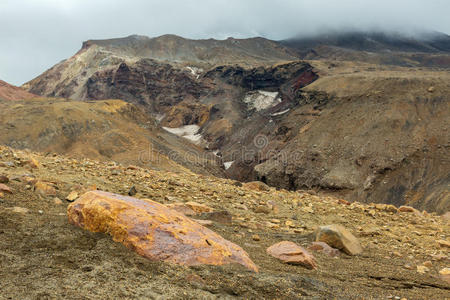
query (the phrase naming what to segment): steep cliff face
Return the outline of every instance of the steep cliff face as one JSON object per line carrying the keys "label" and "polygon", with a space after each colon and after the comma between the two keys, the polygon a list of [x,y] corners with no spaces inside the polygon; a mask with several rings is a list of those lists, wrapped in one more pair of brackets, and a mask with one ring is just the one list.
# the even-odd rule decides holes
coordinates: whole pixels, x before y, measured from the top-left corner
{"label": "steep cliff face", "polygon": [[194,100],[206,94],[207,90],[206,86],[191,76],[187,70],[177,69],[168,64],[159,63],[148,59],[142,59],[133,64],[121,63],[117,68],[113,68],[103,71],[95,72],[87,81],[85,85],[85,98],[90,99],[102,99],[113,98],[122,99],[133,103],[140,104],[152,111],[157,112],[162,112],[167,108],[177,104],[183,100],[192,99]]}
{"label": "steep cliff face", "polygon": [[[115,91],[126,89],[124,83],[135,85],[134,90],[141,92],[156,89],[153,93],[159,93],[162,84],[170,88],[175,88],[175,92],[180,92],[186,88],[196,94],[192,81],[200,76],[203,70],[219,65],[238,64],[249,67],[257,65],[275,63],[281,61],[288,61],[297,59],[294,53],[287,48],[275,42],[263,38],[215,40],[191,40],[171,35],[154,38],[132,36],[125,38],[106,40],[91,40],[83,43],[82,49],[72,57],[56,65],[38,77],[24,85],[26,89],[40,95],[85,99],[101,96],[105,91],[96,85],[100,83],[111,85],[119,84]],[[178,85],[178,81],[187,81],[185,85]]]}
{"label": "steep cliff face", "polygon": [[[278,132],[283,128],[285,133],[281,135],[287,142],[269,158],[264,156],[268,149],[261,149],[261,162],[255,166],[255,177],[270,184],[290,189],[318,189],[335,191],[353,200],[392,203],[399,205],[407,204],[429,210],[436,210],[442,213],[450,209],[449,188],[449,179],[450,161],[448,127],[448,117],[450,110],[447,92],[449,88],[448,74],[428,72],[419,75],[412,70],[400,69],[390,72],[362,72],[351,74],[331,74],[323,77],[306,88],[305,94],[323,92],[325,105],[319,106],[316,98],[312,103],[298,106],[277,127],[273,126],[272,132]],[[266,131],[269,141],[276,140],[271,137],[278,135]]]}

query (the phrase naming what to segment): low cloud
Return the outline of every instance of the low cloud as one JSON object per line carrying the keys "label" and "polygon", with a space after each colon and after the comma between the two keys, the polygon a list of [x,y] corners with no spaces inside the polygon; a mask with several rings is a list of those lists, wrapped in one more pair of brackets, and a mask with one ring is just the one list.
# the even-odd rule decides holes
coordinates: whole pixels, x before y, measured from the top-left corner
{"label": "low cloud", "polygon": [[389,0],[366,1],[335,0],[279,0],[132,0],[126,1],[110,0],[3,0],[0,3],[0,25],[1,30],[0,57],[0,79],[19,85],[38,75],[59,61],[73,55],[81,46],[81,42],[88,39],[97,39],[126,36],[132,34],[156,36],[168,33],[175,34],[190,38],[216,38],[221,39],[231,36],[242,38],[254,36],[261,36],[278,40],[300,35],[306,36],[329,30],[388,30],[414,34],[425,29],[450,33],[450,19],[448,15],[450,8],[450,2],[445,0]]}

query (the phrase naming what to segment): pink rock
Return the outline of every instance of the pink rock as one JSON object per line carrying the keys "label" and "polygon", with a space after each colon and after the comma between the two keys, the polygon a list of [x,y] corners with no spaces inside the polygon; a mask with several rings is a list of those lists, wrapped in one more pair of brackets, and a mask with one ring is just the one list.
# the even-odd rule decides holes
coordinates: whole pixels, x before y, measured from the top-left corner
{"label": "pink rock", "polygon": [[317,269],[317,264],[315,259],[307,250],[300,246],[292,242],[288,241],[282,241],[271,246],[266,250],[268,254],[283,261],[284,262],[290,264],[300,265],[306,268],[311,269]]}
{"label": "pink rock", "polygon": [[12,191],[7,185],[3,184],[0,183],[0,192],[9,193],[7,194],[12,194]]}
{"label": "pink rock", "polygon": [[313,251],[320,251],[332,257],[335,257],[339,255],[339,250],[331,247],[329,245],[324,242],[313,242],[308,248],[308,250]]}

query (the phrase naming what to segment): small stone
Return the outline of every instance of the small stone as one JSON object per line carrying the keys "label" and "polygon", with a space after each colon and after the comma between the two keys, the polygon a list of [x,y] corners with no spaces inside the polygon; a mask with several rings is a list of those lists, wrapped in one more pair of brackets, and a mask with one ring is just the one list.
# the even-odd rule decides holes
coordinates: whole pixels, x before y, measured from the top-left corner
{"label": "small stone", "polygon": [[439,273],[441,279],[449,284],[450,284],[450,268],[447,267],[442,269],[439,271]]}
{"label": "small stone", "polygon": [[193,216],[197,213],[183,203],[173,203],[171,204],[166,204],[167,207],[174,210],[187,216]]}
{"label": "small stone", "polygon": [[129,196],[133,196],[136,195],[137,191],[135,187],[136,186],[133,186],[129,189],[128,194]]}
{"label": "small stone", "polygon": [[12,191],[7,185],[0,183],[0,192],[7,193],[7,194],[11,194],[13,193]]}
{"label": "small stone", "polygon": [[398,257],[402,257],[402,254],[400,252],[396,251],[395,252],[394,250],[393,255]]}
{"label": "small stone", "polygon": [[206,205],[191,201],[190,202],[186,202],[185,205],[191,209],[196,213],[201,213],[210,212],[214,210],[210,207],[206,206]]}
{"label": "small stone", "polygon": [[347,255],[356,255],[361,254],[363,250],[358,239],[345,228],[342,225],[335,225],[320,226],[316,232],[316,241],[326,242],[331,247],[344,251]]}
{"label": "small stone", "polygon": [[56,196],[56,189],[49,183],[42,181],[37,181],[34,186],[35,192],[36,192],[42,195],[52,196]]}
{"label": "small stone", "polygon": [[255,241],[260,241],[261,240],[259,235],[255,234],[253,236],[252,234],[252,239]]}
{"label": "small stone", "polygon": [[441,216],[444,221],[449,222],[450,222],[450,211],[447,212]]}
{"label": "small stone", "polygon": [[313,251],[319,251],[324,253],[331,257],[335,257],[339,255],[339,250],[331,247],[327,244],[323,242],[313,242],[308,248],[308,250]]}
{"label": "small stone", "polygon": [[446,240],[437,240],[436,242],[438,243],[440,247],[445,247],[450,248],[450,242]]}
{"label": "small stone", "polygon": [[269,214],[270,212],[270,208],[266,206],[261,206],[263,205],[256,207],[254,210],[255,213],[260,213]]}
{"label": "small stone", "polygon": [[34,169],[40,168],[40,163],[34,158],[30,158],[29,160],[24,163]]}
{"label": "small stone", "polygon": [[410,206],[400,206],[398,209],[399,212],[405,212],[410,213],[417,212],[419,211],[414,208]]}
{"label": "small stone", "polygon": [[229,212],[224,210],[225,211],[216,211],[203,213],[199,216],[202,218],[213,221],[219,223],[228,225],[232,223],[232,216]]}
{"label": "small stone", "polygon": [[317,264],[315,258],[310,254],[309,254],[307,250],[296,244],[292,242],[288,241],[282,241],[271,246],[266,250],[268,254],[274,257],[279,259],[284,262],[289,264],[300,265],[306,268],[311,269],[317,269]]}
{"label": "small stone", "polygon": [[39,215],[40,214],[43,214],[44,213],[43,210],[38,210]]}
{"label": "small stone", "polygon": [[61,201],[58,197],[54,197],[56,198],[53,198],[53,201],[55,205],[59,205],[63,204],[62,199]]}
{"label": "small stone", "polygon": [[271,222],[266,221],[268,222],[265,223],[268,228],[273,228],[273,229],[281,227],[278,225],[280,224],[275,224]]}
{"label": "small stone", "polygon": [[285,222],[285,226],[292,228],[295,228],[295,226],[293,222],[294,221],[288,220]]}
{"label": "small stone", "polygon": [[269,200],[267,203],[267,207],[268,206],[270,210],[272,210],[274,214],[278,214],[279,212],[279,208],[278,204],[274,201],[273,200]]}
{"label": "small stone", "polygon": [[432,260],[436,261],[440,261],[445,260],[448,258],[447,255],[441,254],[437,254],[435,255],[431,255],[432,259]]}
{"label": "small stone", "polygon": [[313,208],[309,206],[304,206],[306,207],[302,207],[301,210],[307,213],[309,213],[313,214],[314,212]]}
{"label": "small stone", "polygon": [[242,187],[242,183],[238,181],[235,181],[231,184],[238,187]]}
{"label": "small stone", "polygon": [[435,89],[435,87],[434,86],[430,86],[428,89],[428,92],[433,93]]}
{"label": "small stone", "polygon": [[338,203],[341,204],[345,205],[349,205],[352,204],[348,201],[343,199],[338,199]]}
{"label": "small stone", "polygon": [[66,198],[67,201],[72,202],[74,201],[79,197],[78,193],[79,192],[74,191],[70,192],[68,196]]}
{"label": "small stone", "polygon": [[412,270],[413,268],[414,267],[410,264],[408,263],[404,265],[404,268],[407,269]]}
{"label": "small stone", "polygon": [[194,221],[195,221],[201,225],[205,226],[212,225],[213,223],[212,221],[208,220],[194,219]]}
{"label": "small stone", "polygon": [[8,208],[6,209],[10,210],[15,213],[25,214],[29,212],[29,209],[21,207],[11,207],[13,208]]}
{"label": "small stone", "polygon": [[433,266],[433,265],[431,261],[425,261],[423,264],[424,266],[431,269]]}
{"label": "small stone", "polygon": [[382,204],[378,203],[380,204],[375,204],[375,208],[378,210],[388,212],[397,213],[398,211],[398,210],[394,205],[388,204]]}
{"label": "small stone", "polygon": [[417,272],[421,274],[423,274],[427,272],[429,272],[429,268],[425,267],[427,266],[422,265],[418,265],[417,268]]}
{"label": "small stone", "polygon": [[4,175],[0,175],[0,183],[7,183],[9,182],[9,178],[8,177]]}
{"label": "small stone", "polygon": [[267,185],[262,182],[258,181],[254,181],[252,182],[245,183],[244,182],[243,187],[250,190],[259,191],[269,191],[270,189]]}

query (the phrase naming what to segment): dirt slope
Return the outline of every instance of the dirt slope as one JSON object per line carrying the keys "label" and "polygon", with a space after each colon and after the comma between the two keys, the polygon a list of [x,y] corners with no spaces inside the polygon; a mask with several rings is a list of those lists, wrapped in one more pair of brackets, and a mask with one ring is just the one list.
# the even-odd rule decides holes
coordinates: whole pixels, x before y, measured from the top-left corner
{"label": "dirt slope", "polygon": [[7,83],[1,80],[0,81],[0,99],[7,100],[14,100],[31,99],[37,97],[36,95],[30,93],[19,87],[14,86]]}
{"label": "dirt slope", "polygon": [[[0,101],[0,122],[2,130],[0,137],[0,143],[20,149],[29,148],[37,151],[61,153],[75,157],[85,157],[104,160],[112,160],[159,169],[170,170],[183,170],[187,167],[202,173],[208,173],[221,174],[213,155],[202,155],[204,151],[183,139],[168,133],[156,124],[155,120],[133,105],[120,100],[106,100],[94,102],[85,102],[51,98],[37,98],[39,99],[10,102],[6,101]],[[189,151],[199,154],[194,157],[189,157]]]}
{"label": "dirt slope", "polygon": [[[273,188],[266,191],[256,191],[235,185],[233,181],[187,173],[162,172],[88,160],[78,160],[57,156],[46,156],[0,147],[0,175],[5,175],[11,180],[7,184],[12,190],[12,194],[5,193],[0,199],[0,280],[1,298],[41,299],[50,298],[80,299],[143,298],[178,299],[239,299],[243,298],[258,299],[382,299],[397,297],[411,299],[446,299],[450,286],[439,278],[438,271],[449,265],[448,248],[440,247],[437,241],[449,239],[449,222],[433,214],[388,212],[382,207],[357,203],[349,205],[332,197],[320,197],[304,192],[277,191]],[[73,190],[78,190],[95,185],[100,189],[125,195],[133,184],[136,188],[138,198],[148,198],[167,204],[178,202],[194,201],[208,205],[216,211],[228,211],[232,217],[232,224],[212,223],[209,227],[227,239],[243,247],[261,270],[257,274],[238,266],[218,267],[203,266],[185,267],[146,260],[105,235],[87,232],[68,223],[66,212],[67,203],[55,202],[54,196],[41,196],[32,188],[34,180],[45,180],[55,187],[57,196],[62,200]],[[299,266],[284,264],[266,254],[266,247],[283,240],[293,241],[306,247],[310,244],[315,227],[334,223],[343,225],[356,235],[364,249],[361,256],[348,256],[342,253],[336,258],[312,251],[318,262],[318,270],[309,270]],[[27,163],[32,158],[38,160],[40,168],[30,168]],[[427,260],[427,272],[418,274]]]}

